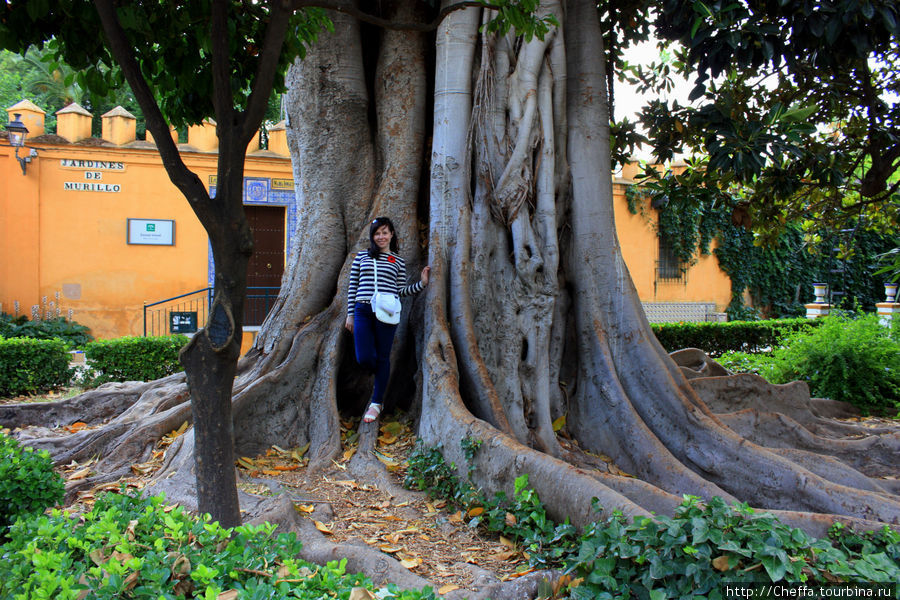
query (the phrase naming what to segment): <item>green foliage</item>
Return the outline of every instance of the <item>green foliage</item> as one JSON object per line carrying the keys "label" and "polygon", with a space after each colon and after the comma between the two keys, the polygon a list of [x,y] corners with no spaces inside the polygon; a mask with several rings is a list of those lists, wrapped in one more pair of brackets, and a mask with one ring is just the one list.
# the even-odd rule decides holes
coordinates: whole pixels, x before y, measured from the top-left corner
{"label": "green foliage", "polygon": [[62,340],[69,349],[81,348],[93,339],[87,327],[74,321],[70,321],[63,317],[33,321],[28,320],[24,315],[14,317],[5,313],[0,313],[0,337],[11,338],[56,339]]}
{"label": "green foliage", "polygon": [[[516,478],[513,498],[499,492],[492,501],[478,495],[466,498],[474,504],[459,504],[471,518],[470,526],[479,526],[516,540],[528,556],[531,566],[565,568],[575,581],[568,591],[572,599],[640,598],[653,600],[694,597],[723,598],[724,584],[763,582],[855,583],[893,582],[900,578],[900,533],[885,527],[879,531],[860,534],[835,524],[828,539],[818,540],[744,504],[729,506],[718,496],[705,503],[688,495],[672,516],[640,517],[629,523],[618,510],[605,520],[593,523],[579,536],[568,522],[560,524],[551,520],[525,474]],[[447,465],[438,449],[419,445],[410,460],[411,470],[430,473],[425,479],[416,474],[406,485],[431,482],[434,487],[417,487],[455,503],[460,496],[453,492],[472,484],[458,480],[453,465]]]}
{"label": "green foliage", "polygon": [[[484,501],[483,495],[470,482],[460,479],[456,474],[456,467],[455,463],[446,464],[440,447],[427,447],[419,440],[407,463],[407,473],[404,480],[404,486],[408,489],[426,491],[431,497],[448,500],[457,506],[464,508],[483,505]],[[463,449],[467,456],[474,457],[474,451],[478,449],[470,444]]]}
{"label": "green foliage", "polygon": [[857,544],[855,538],[835,536],[835,543],[810,537],[800,530],[786,526],[770,515],[757,513],[746,505],[729,506],[717,496],[704,505],[695,497],[687,497],[673,516],[639,517],[630,523],[619,513],[588,528],[581,539],[579,552],[567,571],[582,580],[579,586],[570,589],[571,597],[578,599],[645,598],[656,599],[693,597],[724,598],[724,583],[782,582],[832,583],[836,581],[863,583],[896,581],[900,575],[900,534],[886,527],[876,534],[862,536],[865,544]]}
{"label": "green foliage", "polygon": [[[78,518],[54,509],[51,515],[19,520],[10,530],[10,540],[0,548],[0,598],[94,600],[125,598],[136,600],[174,600],[178,598],[214,599],[224,591],[237,590],[239,600],[346,598],[353,587],[372,585],[363,575],[345,573],[346,560],[329,562],[324,568],[295,558],[302,546],[293,533],[275,534],[276,525],[242,526],[227,530],[205,518],[195,518],[179,507],[165,507],[163,496],[142,498],[138,495],[103,494],[89,512]],[[435,596],[430,590],[401,592],[391,588],[384,590],[383,597],[404,600],[431,600]]]}
{"label": "green foliage", "polygon": [[779,345],[786,336],[793,332],[805,330],[821,325],[821,321],[797,318],[758,321],[700,322],[678,323],[655,323],[650,325],[662,346],[669,352],[685,348],[699,348],[711,356],[719,356],[729,351],[756,352]]}
{"label": "green foliage", "polygon": [[900,88],[896,73],[900,60],[900,10],[892,0],[832,0],[814,3],[710,3],[699,0],[669,0],[656,13],[657,37],[678,43],[671,73],[655,65],[633,73],[648,89],[663,90],[677,72],[695,83],[688,107],[677,102],[655,101],[646,107],[640,119],[652,138],[654,154],[664,161],[676,154],[696,152],[708,157],[701,187],[724,189],[733,184],[746,185],[748,207],[755,228],[777,230],[796,220],[813,219],[838,231],[848,216],[872,223],[896,223],[900,206],[894,175],[900,168],[900,104],[892,100]]}
{"label": "green foliage", "polygon": [[664,238],[685,270],[696,262],[699,255],[714,253],[720,267],[731,279],[732,300],[726,311],[731,320],[741,320],[753,315],[743,305],[744,292],[749,291],[754,303],[772,317],[802,316],[804,302],[812,300],[811,291],[813,282],[826,282],[832,291],[841,293],[840,302],[847,304],[858,303],[869,310],[884,299],[882,278],[874,276],[872,264],[896,245],[896,225],[878,228],[862,220],[851,220],[846,223],[850,228],[836,233],[823,230],[817,222],[802,223],[782,223],[776,231],[762,236],[753,233],[740,224],[747,215],[746,188],[709,186],[705,181],[707,164],[703,161],[687,161],[687,168],[679,174],[668,171],[660,172],[648,167],[640,177],[640,185],[626,187],[626,198],[631,213],[644,212],[644,200],[658,208],[652,211],[658,235]]}
{"label": "green foliage", "polygon": [[42,340],[23,338],[0,339],[0,396],[14,396],[48,390],[67,384],[71,378],[72,374],[69,364],[70,357],[64,342],[58,339]]}
{"label": "green foliage", "polygon": [[900,405],[900,334],[896,325],[892,330],[880,325],[876,315],[839,315],[818,319],[822,325],[810,331],[799,331],[787,336],[783,341],[783,345],[774,349],[772,355],[772,367],[768,378],[774,383],[784,383],[795,380],[803,380],[809,384],[813,396],[824,397],[851,403],[866,412],[895,414]]}
{"label": "green foliage", "polygon": [[[159,105],[171,124],[177,127],[198,123],[214,114],[213,100],[214,94],[211,63],[212,47],[209,3],[146,4],[132,3],[118,7],[117,15],[143,76],[154,92]],[[80,87],[102,97],[124,86],[124,78],[105,43],[105,37],[96,33],[103,30],[98,16],[92,4],[83,0],[52,2],[7,2],[0,25],[0,46],[21,53],[30,46],[47,46],[57,62],[69,64],[76,72],[74,80]],[[261,58],[265,30],[269,22],[269,5],[232,2],[228,14],[229,69],[231,104],[240,111],[246,108]],[[296,57],[305,55],[305,45],[329,22],[320,9],[304,9],[292,14],[289,31],[278,59],[279,67],[274,86],[276,91],[284,90],[284,70]]]}
{"label": "green foliage", "polygon": [[530,566],[548,568],[561,566],[572,554],[577,538],[576,530],[567,520],[562,523],[555,523],[548,515],[536,491],[528,487],[529,475],[523,474],[515,479],[514,488],[514,496],[510,501],[504,492],[498,492],[493,500],[488,502],[484,513],[475,519],[476,523],[483,523],[491,531],[496,532],[513,540],[527,553]]}
{"label": "green foliage", "polygon": [[13,438],[0,432],[0,542],[6,539],[7,528],[19,518],[41,512],[62,500],[64,491],[64,484],[61,476],[54,471],[51,458],[47,450],[37,451],[29,447],[23,447]]}
{"label": "green foliage", "polygon": [[765,352],[757,353],[753,353],[733,351],[729,351],[716,358],[717,362],[727,369],[735,373],[754,373],[759,375],[769,381],[773,381],[773,372],[774,366],[771,353]]}
{"label": "green foliage", "polygon": [[95,384],[111,381],[148,381],[160,378],[184,370],[178,360],[180,350],[188,341],[188,337],[181,335],[153,337],[135,337],[129,336],[107,340],[100,340],[89,343],[85,348],[85,357],[89,361]]}

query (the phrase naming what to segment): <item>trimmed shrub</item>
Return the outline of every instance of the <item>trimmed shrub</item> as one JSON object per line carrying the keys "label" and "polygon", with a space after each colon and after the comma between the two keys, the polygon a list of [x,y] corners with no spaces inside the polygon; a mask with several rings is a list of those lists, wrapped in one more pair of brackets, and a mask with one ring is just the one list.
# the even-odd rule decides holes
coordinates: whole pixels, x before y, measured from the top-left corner
{"label": "trimmed shrub", "polygon": [[650,325],[661,345],[669,352],[686,348],[699,348],[711,356],[718,356],[728,351],[759,352],[779,345],[786,336],[794,332],[809,329],[820,325],[819,320],[810,320],[804,318],[778,319],[759,321],[705,322],[677,323],[655,323]]}
{"label": "trimmed shrub", "polygon": [[0,396],[14,396],[44,391],[65,385],[71,380],[72,372],[69,366],[70,357],[64,342],[60,340],[41,340],[24,338],[0,339]]}
{"label": "trimmed shrub", "polygon": [[93,339],[87,327],[74,321],[70,321],[62,317],[37,321],[30,321],[24,316],[15,317],[4,313],[0,315],[0,337],[11,338],[18,337],[38,339],[61,339],[66,345],[68,349],[81,348]]}
{"label": "trimmed shrub", "polygon": [[53,471],[53,464],[48,451],[36,451],[29,447],[21,447],[16,439],[0,433],[0,541],[4,540],[8,527],[20,517],[41,512],[50,506],[57,504],[63,498],[64,484],[60,475]]}
{"label": "trimmed shrub", "polygon": [[813,396],[824,397],[851,403],[865,412],[895,414],[900,407],[900,336],[879,324],[877,315],[870,314],[859,316],[831,316],[818,320],[821,325],[813,330],[796,332],[783,340],[783,347],[776,348],[772,354],[772,368],[769,378],[774,383],[784,383],[795,380],[805,380],[809,385]]}
{"label": "trimmed shrub", "polygon": [[[52,598],[56,600],[112,600],[116,599],[149,600],[191,598],[212,600],[227,597],[239,600],[348,598],[355,587],[373,588],[365,575],[345,573],[346,560],[333,561],[322,567],[296,558],[302,546],[294,533],[275,534],[276,525],[242,526],[227,530],[206,518],[197,519],[179,507],[166,507],[163,495],[145,498],[137,494],[101,494],[90,511],[79,518],[54,510],[51,515],[19,520],[10,531],[10,541],[0,548],[0,598]],[[399,590],[392,584],[378,591],[377,598],[397,600],[436,600],[432,590]]]}
{"label": "trimmed shrub", "polygon": [[184,370],[178,360],[179,351],[188,341],[188,337],[181,335],[153,337],[137,337],[129,336],[115,339],[94,341],[85,346],[85,357],[89,361],[94,378],[94,383],[102,383],[112,381],[150,381]]}

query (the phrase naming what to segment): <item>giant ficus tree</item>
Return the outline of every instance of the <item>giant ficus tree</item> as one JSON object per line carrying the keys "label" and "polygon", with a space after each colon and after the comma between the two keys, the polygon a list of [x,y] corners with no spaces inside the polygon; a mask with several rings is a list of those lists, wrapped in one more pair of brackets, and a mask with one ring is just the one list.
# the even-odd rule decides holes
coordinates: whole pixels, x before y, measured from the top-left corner
{"label": "giant ficus tree", "polygon": [[[896,467],[900,453],[897,435],[838,423],[822,416],[802,384],[775,388],[752,376],[699,377],[675,363],[654,338],[623,260],[613,221],[608,66],[619,64],[619,47],[606,49],[603,42],[629,40],[627,30],[603,30],[604,23],[646,34],[645,3],[618,2],[614,10],[581,0],[544,0],[529,17],[505,4],[435,6],[401,0],[370,4],[335,3],[327,13],[335,26],[286,72],[288,128],[298,199],[298,227],[279,299],[249,352],[239,364],[233,390],[234,441],[240,452],[251,455],[271,446],[310,446],[310,470],[327,466],[340,452],[340,412],[361,414],[370,384],[356,365],[344,322],[347,275],[353,254],[366,243],[367,225],[378,214],[394,218],[408,263],[433,266],[432,282],[423,296],[406,306],[394,348],[394,372],[388,399],[412,408],[424,443],[442,446],[449,459],[466,465],[460,442],[467,438],[485,441],[468,472],[486,491],[510,489],[515,476],[525,473],[553,514],[583,524],[596,517],[591,500],[631,516],[672,512],[684,493],[746,501],[820,535],[836,518],[863,526],[900,522],[896,483],[882,477]],[[2,422],[20,424],[70,414],[118,414],[105,427],[59,440],[33,440],[52,449],[64,463],[109,448],[87,485],[126,474],[133,458],[189,415],[183,379],[175,377],[121,390],[98,390],[47,408],[6,407]],[[155,482],[182,501],[192,501],[191,460],[206,442],[190,433],[176,442]],[[361,450],[350,464],[360,477],[379,478],[379,463]],[[887,27],[897,11],[890,2],[878,3],[878,22]],[[360,425],[362,450],[373,447],[375,426]],[[662,22],[685,7],[654,3]],[[554,429],[564,415],[566,445]]]}

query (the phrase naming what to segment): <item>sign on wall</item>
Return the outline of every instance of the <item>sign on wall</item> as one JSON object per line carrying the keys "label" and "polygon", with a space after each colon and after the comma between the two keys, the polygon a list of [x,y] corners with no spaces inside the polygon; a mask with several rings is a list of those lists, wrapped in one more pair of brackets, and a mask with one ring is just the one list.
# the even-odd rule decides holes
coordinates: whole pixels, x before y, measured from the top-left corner
{"label": "sign on wall", "polygon": [[128,226],[128,232],[127,243],[135,245],[174,245],[175,220],[147,219],[127,218]]}
{"label": "sign on wall", "polygon": [[198,328],[198,313],[194,311],[192,312],[171,312],[169,316],[170,333],[175,334],[179,334],[196,333]]}
{"label": "sign on wall", "polygon": [[104,172],[124,172],[126,163],[115,161],[83,160],[64,158],[59,161],[61,167],[68,169],[82,170],[85,181],[64,181],[64,191],[84,191],[95,192],[118,193],[122,191],[122,186],[117,183],[103,183]]}

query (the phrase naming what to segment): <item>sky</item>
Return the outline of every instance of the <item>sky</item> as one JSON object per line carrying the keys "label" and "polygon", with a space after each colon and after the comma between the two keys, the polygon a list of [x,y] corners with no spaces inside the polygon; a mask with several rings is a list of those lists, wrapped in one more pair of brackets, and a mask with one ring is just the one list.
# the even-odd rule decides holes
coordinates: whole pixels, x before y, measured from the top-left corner
{"label": "sky", "polygon": [[[676,99],[682,104],[688,104],[687,99],[692,87],[686,80],[678,80],[670,93],[659,95],[650,93],[641,94],[632,86],[626,82],[616,81],[615,94],[614,119],[618,121],[625,117],[635,120],[638,112],[649,100],[656,98],[669,99]],[[656,46],[656,41],[652,40],[635,45],[624,52],[624,58],[628,63],[646,65],[659,60],[659,51]],[[643,149],[636,153],[637,157],[641,159],[650,159],[651,155],[648,149]]]}

